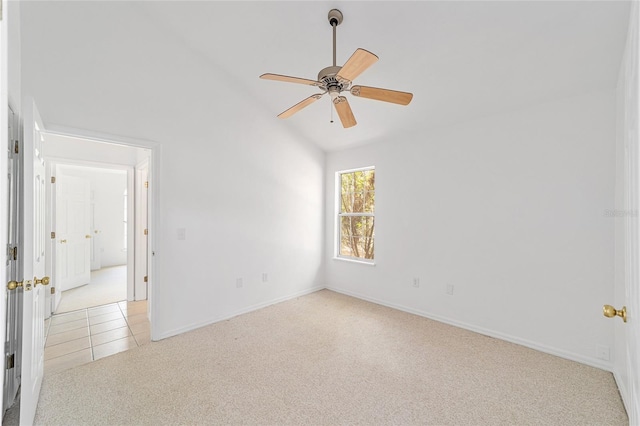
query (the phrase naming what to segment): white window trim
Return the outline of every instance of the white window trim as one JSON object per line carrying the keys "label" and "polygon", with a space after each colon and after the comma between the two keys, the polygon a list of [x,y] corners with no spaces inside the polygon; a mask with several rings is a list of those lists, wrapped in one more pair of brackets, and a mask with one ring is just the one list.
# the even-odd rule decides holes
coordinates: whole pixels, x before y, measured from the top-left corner
{"label": "white window trim", "polygon": [[367,167],[356,168],[344,170],[340,170],[335,173],[335,179],[334,186],[335,190],[334,215],[334,255],[333,259],[352,263],[363,264],[369,266],[375,266],[375,253],[374,255],[374,259],[365,259],[340,255],[340,234],[341,230],[340,223],[340,217],[357,216],[362,216],[375,217],[375,213],[364,212],[362,213],[340,213],[341,199],[341,185],[340,176],[343,174],[369,170],[375,170],[375,166],[365,166]]}

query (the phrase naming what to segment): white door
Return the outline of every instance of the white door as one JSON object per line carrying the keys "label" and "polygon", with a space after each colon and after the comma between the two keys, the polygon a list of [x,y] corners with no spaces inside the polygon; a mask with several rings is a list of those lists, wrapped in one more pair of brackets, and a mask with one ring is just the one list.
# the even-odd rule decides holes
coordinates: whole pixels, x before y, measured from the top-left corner
{"label": "white door", "polygon": [[136,168],[136,195],[135,199],[136,203],[135,210],[136,217],[135,226],[135,234],[136,238],[135,247],[135,279],[134,300],[138,301],[147,299],[148,293],[148,196],[148,160]]}
{"label": "white door", "polygon": [[[8,158],[7,166],[8,188],[8,195],[7,199],[8,217],[6,233],[8,246],[6,257],[6,283],[18,280],[18,262],[17,258],[18,236],[18,206],[19,156],[15,149],[18,138],[17,130],[18,126],[16,117],[13,111],[9,107]],[[19,317],[21,313],[21,298],[17,289],[10,290],[6,286],[6,315],[7,319],[5,341],[5,356],[8,364],[5,369],[4,382],[3,412],[13,405],[18,392],[20,375],[19,360],[14,359],[19,352],[21,333]]]}
{"label": "white door", "polygon": [[96,216],[94,196],[94,191],[91,191],[91,221],[90,225],[91,235],[91,243],[90,256],[91,254],[90,267],[91,271],[98,270],[101,268],[101,261],[100,238],[100,234],[96,224]]}
{"label": "white door", "polygon": [[640,91],[638,70],[640,63],[640,27],[640,8],[638,2],[632,2],[627,43],[624,58],[621,65],[621,77],[618,89],[618,147],[623,154],[618,160],[623,166],[621,176],[621,191],[618,196],[622,196],[624,216],[621,229],[617,229],[617,236],[622,242],[619,247],[622,259],[618,265],[622,280],[616,280],[615,297],[615,306],[621,314],[622,306],[626,306],[627,321],[623,322],[618,318],[614,318],[616,343],[615,372],[619,388],[624,400],[631,425],[640,425],[640,326],[640,219],[638,215],[640,204],[640,148],[639,107]]}
{"label": "white door", "polygon": [[34,418],[42,381],[44,361],[44,345],[45,285],[49,282],[45,276],[45,183],[46,177],[42,149],[43,139],[42,135],[43,125],[34,102],[28,100],[24,105],[23,177],[21,189],[22,193],[22,247],[23,271],[22,278],[23,309],[22,326],[20,413],[20,424],[32,424]]}
{"label": "white door", "polygon": [[89,283],[91,270],[90,264],[91,258],[90,210],[91,206],[90,193],[90,182],[86,179],[64,175],[59,168],[56,174],[56,274],[57,282],[56,286],[57,290],[64,291]]}

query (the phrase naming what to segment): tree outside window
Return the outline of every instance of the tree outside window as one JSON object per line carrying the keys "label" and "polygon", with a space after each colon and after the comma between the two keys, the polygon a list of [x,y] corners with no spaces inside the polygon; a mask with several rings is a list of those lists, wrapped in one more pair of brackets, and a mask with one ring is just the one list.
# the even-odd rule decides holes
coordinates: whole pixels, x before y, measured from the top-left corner
{"label": "tree outside window", "polygon": [[339,241],[338,256],[369,260],[374,260],[374,227],[375,219],[374,215],[375,197],[375,168],[367,168],[351,171],[338,173],[339,193],[339,200],[340,206],[338,214]]}

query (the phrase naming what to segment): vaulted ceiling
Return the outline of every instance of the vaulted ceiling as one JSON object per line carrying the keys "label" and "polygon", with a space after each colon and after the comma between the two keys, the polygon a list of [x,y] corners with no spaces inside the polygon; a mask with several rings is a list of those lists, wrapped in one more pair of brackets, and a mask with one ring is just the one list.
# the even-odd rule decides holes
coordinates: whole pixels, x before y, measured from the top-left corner
{"label": "vaulted ceiling", "polygon": [[[359,46],[379,55],[380,60],[355,80],[359,84],[412,92],[415,98],[407,107],[348,96],[359,125],[344,130],[334,112],[334,124],[330,123],[331,105],[327,96],[279,124],[329,151],[378,140],[399,137],[405,132],[423,131],[515,109],[531,104],[615,87],[626,34],[629,6],[626,2],[555,1],[541,2],[504,1],[362,2],[183,2],[148,1],[144,2],[26,2],[23,6],[23,45],[31,50],[22,54],[29,61],[42,60],[44,68],[27,78],[33,85],[25,90],[46,93],[53,97],[65,96],[84,102],[82,95],[89,91],[97,104],[102,96],[122,104],[122,111],[135,112],[139,98],[152,98],[160,110],[166,101],[188,105],[200,97],[210,98],[213,118],[218,108],[236,108],[238,120],[254,121],[257,117],[276,120],[279,113],[317,91],[314,87],[261,80],[257,76],[268,72],[315,79],[319,71],[332,63],[332,33],[326,14],[334,7],[343,11],[344,21],[337,30],[337,63],[342,65]],[[55,122],[64,121],[64,111],[45,101],[43,116]],[[197,58],[207,72],[193,72],[183,57]],[[242,103],[252,103],[251,108],[242,108]],[[78,83],[93,80],[93,86]],[[38,46],[37,60],[32,46]]]}

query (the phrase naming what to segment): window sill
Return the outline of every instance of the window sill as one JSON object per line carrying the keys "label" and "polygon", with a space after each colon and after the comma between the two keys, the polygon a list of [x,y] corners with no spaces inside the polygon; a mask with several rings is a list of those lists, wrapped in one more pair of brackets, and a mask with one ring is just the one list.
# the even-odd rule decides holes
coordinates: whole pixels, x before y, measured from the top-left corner
{"label": "window sill", "polygon": [[336,256],[332,259],[347,262],[360,264],[370,266],[374,266],[377,265],[373,262],[364,261],[351,258],[349,258]]}

